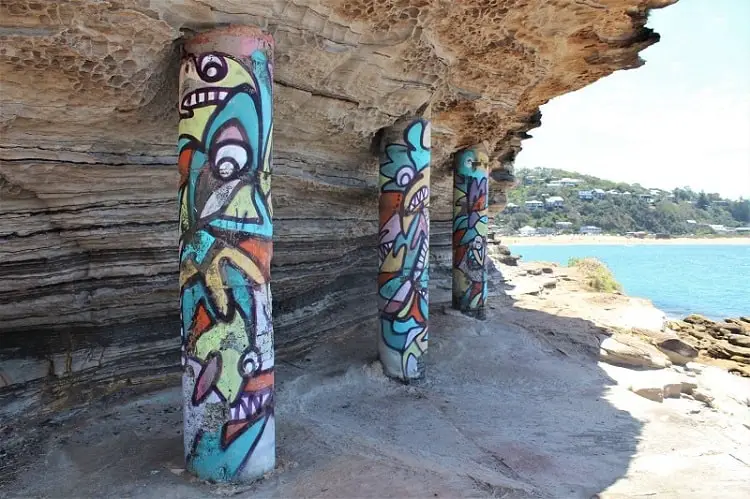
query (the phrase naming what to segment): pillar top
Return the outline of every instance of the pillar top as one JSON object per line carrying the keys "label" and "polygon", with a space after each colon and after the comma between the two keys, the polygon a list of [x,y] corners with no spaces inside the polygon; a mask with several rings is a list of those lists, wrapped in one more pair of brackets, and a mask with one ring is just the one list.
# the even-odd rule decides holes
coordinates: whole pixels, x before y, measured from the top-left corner
{"label": "pillar top", "polygon": [[184,48],[187,53],[200,53],[216,51],[238,56],[248,55],[259,49],[267,52],[270,59],[273,53],[274,41],[272,36],[256,26],[230,25],[198,33],[185,40]]}

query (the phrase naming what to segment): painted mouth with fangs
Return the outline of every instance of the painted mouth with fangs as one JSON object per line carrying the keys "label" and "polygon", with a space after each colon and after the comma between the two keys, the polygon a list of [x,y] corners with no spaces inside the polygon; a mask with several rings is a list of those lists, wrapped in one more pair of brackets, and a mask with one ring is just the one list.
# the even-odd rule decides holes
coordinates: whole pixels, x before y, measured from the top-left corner
{"label": "painted mouth with fangs", "polygon": [[274,392],[273,388],[274,378],[274,371],[268,371],[259,374],[248,380],[243,389],[229,409],[229,421],[222,427],[222,445],[225,447],[229,445],[247,429],[263,417],[273,413],[274,403]]}
{"label": "painted mouth with fangs", "polygon": [[406,211],[410,214],[416,212],[419,208],[423,206],[425,201],[429,198],[429,187],[423,185],[412,197]]}
{"label": "painted mouth with fangs", "polygon": [[383,262],[388,254],[390,253],[394,243],[391,241],[392,242],[383,243],[378,246],[378,251],[380,262]]}

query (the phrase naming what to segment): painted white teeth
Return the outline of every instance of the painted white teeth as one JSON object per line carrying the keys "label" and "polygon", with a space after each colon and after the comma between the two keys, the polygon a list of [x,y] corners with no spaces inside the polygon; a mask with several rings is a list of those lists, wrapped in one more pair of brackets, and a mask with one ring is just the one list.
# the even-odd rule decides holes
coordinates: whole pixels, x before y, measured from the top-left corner
{"label": "painted white teeth", "polygon": [[182,108],[189,109],[195,107],[199,104],[210,104],[225,100],[228,96],[228,91],[217,91],[197,90],[185,96],[182,102]]}

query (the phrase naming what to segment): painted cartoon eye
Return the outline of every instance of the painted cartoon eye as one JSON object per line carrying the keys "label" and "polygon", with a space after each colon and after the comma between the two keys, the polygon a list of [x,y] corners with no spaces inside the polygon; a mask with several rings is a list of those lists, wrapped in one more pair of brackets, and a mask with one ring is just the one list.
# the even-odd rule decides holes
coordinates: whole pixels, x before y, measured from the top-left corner
{"label": "painted cartoon eye", "polygon": [[230,143],[221,145],[217,148],[213,158],[213,163],[215,167],[215,171],[221,179],[228,180],[246,168],[249,156],[249,152],[246,144],[236,143]]}
{"label": "painted cartoon eye", "polygon": [[473,247],[478,250],[483,248],[483,241],[481,237],[480,236],[476,236],[473,241]]}
{"label": "painted cartoon eye", "polygon": [[403,167],[397,171],[396,176],[396,182],[399,186],[403,187],[407,185],[411,182],[414,177],[414,173],[412,168],[408,167]]}
{"label": "painted cartoon eye", "polygon": [[251,351],[245,353],[241,359],[241,371],[246,375],[251,375],[255,372],[260,368],[260,361],[257,352],[251,350]]}
{"label": "painted cartoon eye", "polygon": [[202,79],[209,82],[216,82],[222,79],[226,76],[228,69],[226,61],[224,57],[214,54],[209,54],[204,56],[200,59],[198,71]]}
{"label": "painted cartoon eye", "polygon": [[465,166],[468,168],[473,168],[474,164],[474,160],[470,159],[472,158],[467,158],[465,161]]}

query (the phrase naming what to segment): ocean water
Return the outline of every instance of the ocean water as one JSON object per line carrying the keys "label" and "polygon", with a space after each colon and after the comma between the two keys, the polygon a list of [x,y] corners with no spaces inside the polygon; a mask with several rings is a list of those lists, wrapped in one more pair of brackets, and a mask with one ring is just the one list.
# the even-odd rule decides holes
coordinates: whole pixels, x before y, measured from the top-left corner
{"label": "ocean water", "polygon": [[523,256],[522,261],[547,261],[566,265],[570,257],[594,257],[604,262],[612,271],[627,295],[648,298],[671,318],[682,317],[692,313],[699,313],[715,319],[750,315],[750,245],[677,245],[671,244],[657,245],[516,245],[511,245],[512,252]]}

